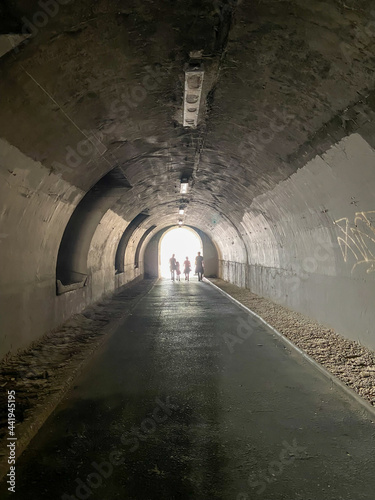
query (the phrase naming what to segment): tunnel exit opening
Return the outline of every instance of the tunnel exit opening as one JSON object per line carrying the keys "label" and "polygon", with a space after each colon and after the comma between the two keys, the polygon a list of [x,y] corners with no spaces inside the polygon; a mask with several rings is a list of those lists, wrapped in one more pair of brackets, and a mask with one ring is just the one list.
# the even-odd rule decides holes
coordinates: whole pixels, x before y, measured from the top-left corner
{"label": "tunnel exit opening", "polygon": [[180,263],[181,269],[181,273],[183,273],[183,264],[187,256],[192,264],[192,273],[194,273],[194,261],[197,254],[199,252],[203,253],[203,246],[202,241],[198,234],[193,229],[185,227],[174,227],[165,232],[159,243],[159,261],[158,265],[159,271],[159,277],[169,278],[170,276],[169,260],[174,253],[176,260]]}

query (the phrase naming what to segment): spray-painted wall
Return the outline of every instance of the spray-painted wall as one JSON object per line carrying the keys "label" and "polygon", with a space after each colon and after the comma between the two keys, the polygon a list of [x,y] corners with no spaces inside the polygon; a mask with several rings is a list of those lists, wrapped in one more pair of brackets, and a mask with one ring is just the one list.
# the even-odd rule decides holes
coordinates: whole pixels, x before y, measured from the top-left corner
{"label": "spray-painted wall", "polygon": [[248,287],[255,293],[275,300],[334,328],[341,333],[375,349],[375,195],[375,151],[359,134],[353,134],[342,140],[322,155],[317,156],[288,179],[266,194],[255,198],[241,220],[241,233],[248,250],[248,262],[234,262],[227,259],[221,262],[220,273],[223,278],[239,285]]}

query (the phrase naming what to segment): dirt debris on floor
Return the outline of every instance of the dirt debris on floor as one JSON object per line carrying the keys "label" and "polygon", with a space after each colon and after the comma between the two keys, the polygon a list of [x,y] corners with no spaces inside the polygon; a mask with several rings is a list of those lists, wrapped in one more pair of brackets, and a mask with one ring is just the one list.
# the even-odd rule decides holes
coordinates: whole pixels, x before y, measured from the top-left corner
{"label": "dirt debris on floor", "polygon": [[258,296],[247,289],[241,288],[219,279],[210,279],[210,281],[244,305],[260,316],[268,323],[345,384],[375,406],[375,353],[357,342],[346,339],[333,330],[318,323],[299,313],[293,311],[268,299]]}
{"label": "dirt debris on floor", "polygon": [[[35,342],[27,349],[3,359],[0,365],[0,384],[3,399],[10,388],[16,391],[16,426],[29,420],[41,409],[47,405],[51,397],[64,390],[68,383],[72,381],[82,365],[92,354],[102,342],[107,332],[107,327],[115,321],[120,319],[127,315],[142,296],[150,290],[154,282],[153,280],[143,280],[136,283],[127,285],[110,298],[97,303],[87,308],[79,314],[75,315],[60,327],[45,335],[39,340]],[[0,407],[0,441],[5,438],[7,430],[7,406],[5,400]]]}

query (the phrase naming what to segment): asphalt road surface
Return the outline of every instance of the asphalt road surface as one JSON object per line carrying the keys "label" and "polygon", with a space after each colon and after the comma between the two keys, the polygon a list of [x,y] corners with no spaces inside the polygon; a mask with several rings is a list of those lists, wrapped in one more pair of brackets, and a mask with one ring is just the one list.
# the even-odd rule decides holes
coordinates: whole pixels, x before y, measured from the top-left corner
{"label": "asphalt road surface", "polygon": [[116,500],[185,500],[375,500],[375,480],[374,425],[369,414],[354,400],[288,347],[265,326],[205,282],[174,283],[164,280],[158,282],[88,364],[75,386],[51,416],[16,464],[16,494],[8,492],[5,480],[0,485],[0,497],[28,500]]}

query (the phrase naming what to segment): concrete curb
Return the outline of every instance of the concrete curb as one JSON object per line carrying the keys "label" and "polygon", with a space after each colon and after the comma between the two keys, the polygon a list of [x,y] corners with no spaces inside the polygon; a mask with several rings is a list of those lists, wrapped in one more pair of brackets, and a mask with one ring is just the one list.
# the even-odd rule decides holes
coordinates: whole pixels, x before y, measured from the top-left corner
{"label": "concrete curb", "polygon": [[[104,327],[99,342],[93,346],[93,348],[87,357],[81,361],[64,381],[59,390],[51,394],[48,400],[42,408],[36,408],[34,414],[26,421],[16,426],[17,443],[16,450],[16,461],[20,457],[37,433],[68,392],[72,387],[76,379],[96,354],[105,344],[115,331],[132,312],[136,306],[144,297],[150,293],[158,281],[154,280],[149,290],[137,297],[127,312],[122,316]],[[5,455],[0,457],[0,481],[4,478],[9,471],[8,457],[5,450]],[[7,441],[6,438],[0,443],[0,446],[6,450]],[[117,291],[120,292],[122,287]],[[115,294],[111,297],[115,298]]]}
{"label": "concrete curb", "polygon": [[352,398],[354,398],[372,418],[375,418],[375,407],[371,405],[368,401],[363,398],[352,389],[312,358],[305,352],[293,343],[286,337],[263,319],[263,318],[233,297],[206,278],[203,278],[206,282],[219,291],[237,305],[247,312],[254,316],[262,322],[286,344],[305,359],[334,384],[342,390]]}

